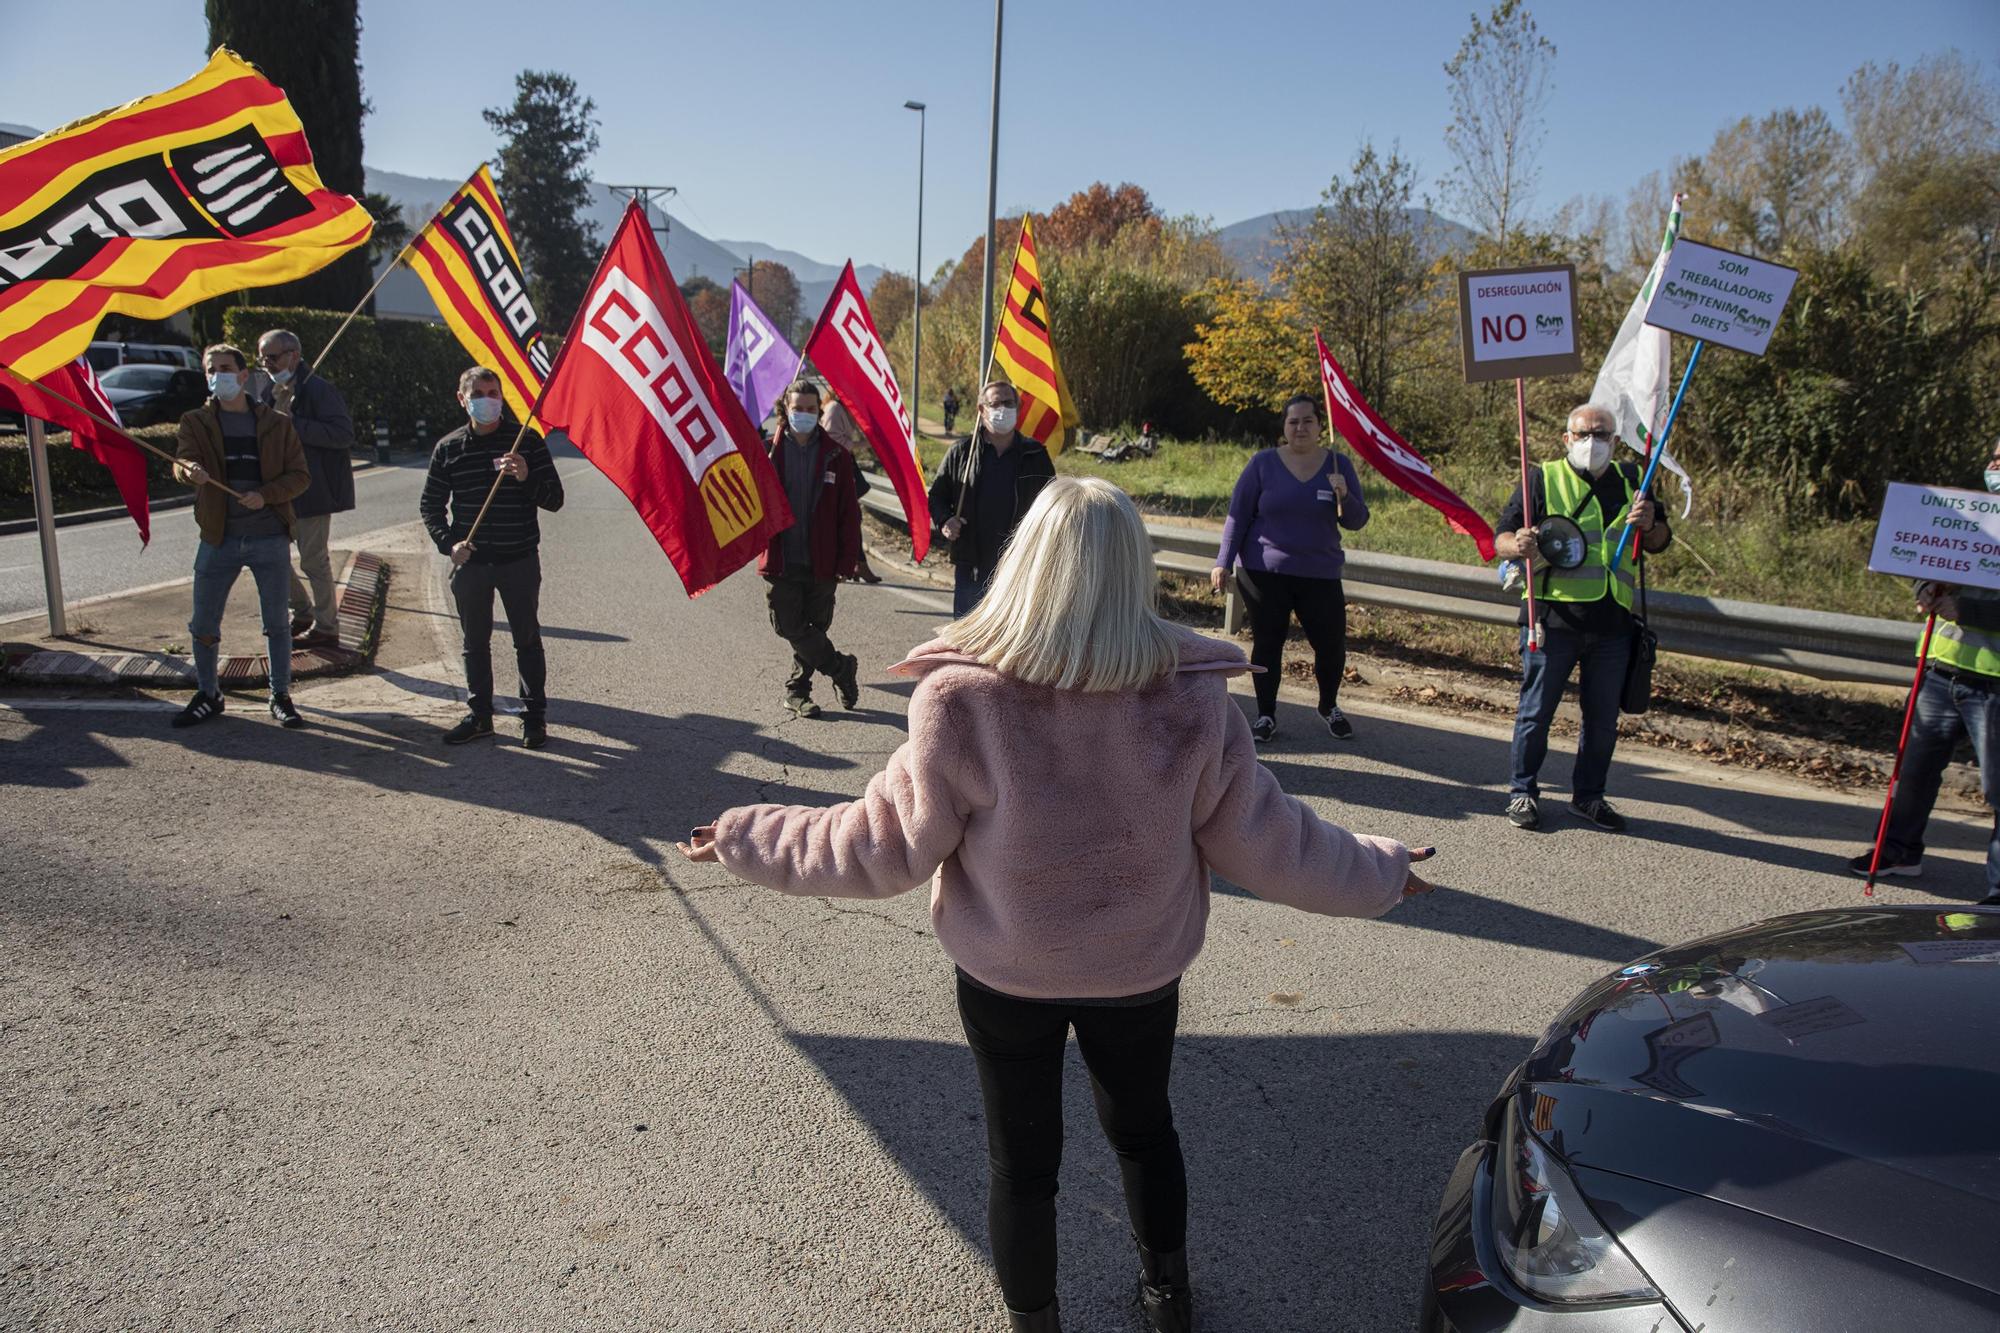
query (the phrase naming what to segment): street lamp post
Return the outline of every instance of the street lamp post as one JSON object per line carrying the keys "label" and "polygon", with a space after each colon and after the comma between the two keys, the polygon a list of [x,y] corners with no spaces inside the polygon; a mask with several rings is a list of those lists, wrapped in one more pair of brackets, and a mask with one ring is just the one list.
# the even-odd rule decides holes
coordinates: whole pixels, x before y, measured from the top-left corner
{"label": "street lamp post", "polygon": [[923,283],[921,253],[923,205],[925,139],[927,116],[926,103],[909,99],[903,106],[918,113],[920,121],[918,189],[917,195],[916,249],[913,277],[913,349],[910,396],[913,433],[920,429],[921,393],[921,299]]}
{"label": "street lamp post", "polygon": [[984,377],[990,371],[993,336],[993,303],[995,270],[997,183],[997,153],[999,130],[1001,62],[1004,0],[995,0],[994,60],[990,122],[989,169],[981,316],[981,383],[974,386],[975,395],[983,391]]}

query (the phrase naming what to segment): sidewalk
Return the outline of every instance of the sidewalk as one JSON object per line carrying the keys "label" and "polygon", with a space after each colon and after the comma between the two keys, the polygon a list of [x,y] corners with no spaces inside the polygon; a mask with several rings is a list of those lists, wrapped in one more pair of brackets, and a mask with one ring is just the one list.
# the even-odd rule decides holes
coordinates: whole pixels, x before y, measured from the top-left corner
{"label": "sidewalk", "polygon": [[[0,679],[12,684],[113,686],[126,685],[157,689],[193,689],[195,684],[187,627],[192,581],[181,581],[169,586],[141,591],[70,610],[70,634],[61,640],[46,636],[0,643]],[[292,653],[293,679],[345,674],[367,666],[377,645],[389,575],[388,562],[368,552],[335,553],[339,644]],[[246,570],[232,589],[223,620],[219,675],[225,689],[260,686],[269,681],[269,669],[254,580]]]}

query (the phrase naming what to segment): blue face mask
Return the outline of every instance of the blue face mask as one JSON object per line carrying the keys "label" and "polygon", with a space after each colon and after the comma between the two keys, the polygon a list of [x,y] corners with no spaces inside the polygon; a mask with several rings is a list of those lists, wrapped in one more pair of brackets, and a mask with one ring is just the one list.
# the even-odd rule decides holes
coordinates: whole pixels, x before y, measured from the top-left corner
{"label": "blue face mask", "polygon": [[215,372],[208,375],[207,382],[212,395],[220,401],[229,401],[239,396],[243,391],[241,374],[234,372]]}
{"label": "blue face mask", "polygon": [[466,405],[468,414],[473,423],[480,426],[492,425],[498,421],[502,413],[503,403],[498,397],[473,397],[468,400]]}

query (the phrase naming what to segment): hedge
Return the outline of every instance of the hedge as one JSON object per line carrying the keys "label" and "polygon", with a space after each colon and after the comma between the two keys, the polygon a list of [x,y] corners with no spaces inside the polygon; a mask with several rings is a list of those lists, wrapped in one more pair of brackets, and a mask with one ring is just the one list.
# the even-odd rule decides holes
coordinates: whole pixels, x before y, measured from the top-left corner
{"label": "hedge", "polygon": [[[473,360],[444,326],[417,321],[379,319],[356,316],[318,369],[344,396],[355,422],[359,448],[371,448],[376,420],[387,420],[392,445],[429,449],[436,439],[463,422],[463,412],[456,400],[457,380]],[[290,307],[237,306],[224,312],[225,337],[254,358],[257,339],[267,331],[281,327],[298,334],[307,360],[317,357],[342,321],[341,313]]]}
{"label": "hedge", "polygon": [[[59,496],[112,491],[116,488],[109,471],[84,450],[71,447],[69,433],[52,431],[47,438],[52,494]],[[0,497],[26,497],[32,494],[29,452],[24,435],[0,435]],[[148,490],[155,495],[171,490],[171,464],[148,452]],[[143,427],[133,433],[170,453],[174,450],[176,430],[172,425]]]}

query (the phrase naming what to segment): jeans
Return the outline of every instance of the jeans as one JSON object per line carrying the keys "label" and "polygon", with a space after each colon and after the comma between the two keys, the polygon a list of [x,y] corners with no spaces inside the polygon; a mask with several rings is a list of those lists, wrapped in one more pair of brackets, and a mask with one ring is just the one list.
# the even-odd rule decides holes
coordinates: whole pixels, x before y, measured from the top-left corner
{"label": "jeans", "polygon": [[814,671],[830,678],[841,657],[828,635],[836,603],[837,581],[779,578],[767,580],[767,599],[772,626],[793,650],[793,666],[785,681],[788,697],[809,698]]}
{"label": "jeans", "polygon": [[541,575],[538,551],[495,564],[471,562],[454,567],[449,582],[461,625],[469,711],[489,718],[493,711],[493,677],[490,646],[493,627],[492,602],[497,591],[513,638],[519,679],[519,694],[526,716],[539,719],[546,714],[546,662],[538,616]]}
{"label": "jeans", "polygon": [[[1918,861],[1924,852],[1923,834],[1946,768],[1960,739],[1970,739],[1979,770],[1982,791],[1991,805],[2000,797],[2000,701],[1986,688],[1947,678],[1930,671],[1921,686],[1891,810],[1881,858],[1884,867]],[[1989,840],[1986,868],[1987,893],[2000,893],[2000,815],[1996,815],[1994,830]]]}
{"label": "jeans", "polygon": [[1295,615],[1313,649],[1319,711],[1323,714],[1335,706],[1345,665],[1346,614],[1341,580],[1237,569],[1237,582],[1250,612],[1253,637],[1252,664],[1265,669],[1252,678],[1259,717],[1274,717],[1282,669],[1283,648]]}
{"label": "jeans", "polygon": [[337,632],[337,616],[335,602],[335,582],[331,567],[329,549],[331,514],[295,517],[293,538],[298,550],[298,565],[305,578],[293,573],[290,582],[290,603],[295,612],[310,607],[315,630],[330,633]]}
{"label": "jeans", "polygon": [[996,1271],[1008,1306],[1022,1312],[1043,1309],[1056,1296],[1056,1197],[1063,1143],[1062,1070],[1068,1031],[1074,1025],[1079,1048],[1090,1074],[1098,1118],[1117,1157],[1130,1222],[1137,1241],[1153,1251],[1176,1251],[1186,1244],[1187,1193],[1185,1167],[1168,1097],[1168,1085],[1178,1013],[1178,987],[1159,999],[1137,1007],[1033,1002],[982,990],[960,975],[956,990],[962,1024],[977,1067],[986,1119],[990,1173],[988,1223]]}
{"label": "jeans", "polygon": [[270,691],[274,697],[288,693],[291,676],[291,644],[287,585],[291,571],[289,538],[282,534],[262,537],[224,537],[220,545],[199,541],[194,564],[191,617],[188,626],[199,687],[207,695],[219,694],[218,663],[221,621],[231,591],[241,570],[248,568],[255,579],[269,662]]}
{"label": "jeans", "polygon": [[970,613],[983,597],[989,586],[994,572],[990,566],[984,568],[968,563],[961,563],[954,566],[953,613],[955,618],[961,618]]}
{"label": "jeans", "polygon": [[1603,797],[1616,738],[1620,699],[1632,645],[1631,633],[1581,633],[1545,626],[1543,649],[1530,652],[1526,628],[1521,631],[1523,675],[1512,749],[1511,795],[1540,796],[1537,776],[1547,751],[1550,726],[1571,673],[1580,666],[1579,694],[1582,722],[1571,784],[1572,801],[1581,804]]}

